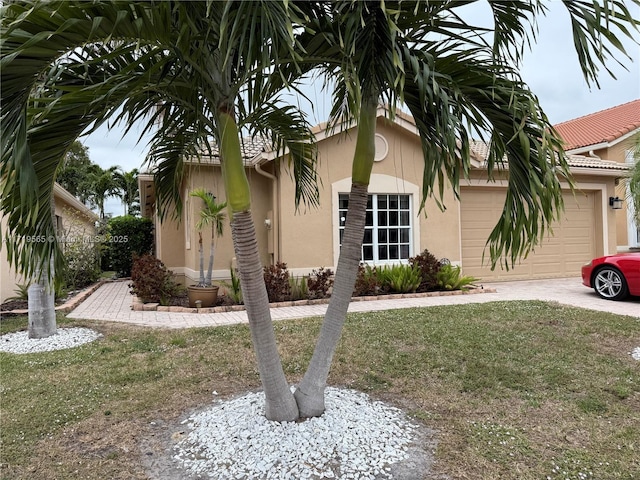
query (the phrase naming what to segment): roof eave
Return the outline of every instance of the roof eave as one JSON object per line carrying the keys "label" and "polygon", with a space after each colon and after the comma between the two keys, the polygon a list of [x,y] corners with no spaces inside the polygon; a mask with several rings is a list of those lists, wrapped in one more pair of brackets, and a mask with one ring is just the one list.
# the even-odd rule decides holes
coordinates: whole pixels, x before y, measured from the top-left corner
{"label": "roof eave", "polygon": [[609,142],[602,142],[573,149],[565,150],[568,155],[575,154],[590,153],[588,152],[612,147],[618,144],[639,133],[640,133],[640,127],[632,130]]}
{"label": "roof eave", "polygon": [[55,197],[56,195],[89,218],[95,221],[99,220],[99,216],[59,184],[55,181],[53,191]]}

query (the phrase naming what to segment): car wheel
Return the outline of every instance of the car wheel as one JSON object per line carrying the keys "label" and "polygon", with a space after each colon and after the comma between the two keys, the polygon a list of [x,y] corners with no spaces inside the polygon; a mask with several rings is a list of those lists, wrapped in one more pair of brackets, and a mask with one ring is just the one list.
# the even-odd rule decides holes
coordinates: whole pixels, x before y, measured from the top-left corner
{"label": "car wheel", "polygon": [[593,287],[596,293],[602,298],[612,300],[620,300],[624,298],[628,295],[628,289],[626,281],[624,277],[620,271],[612,267],[605,267],[598,270],[595,275],[593,283]]}

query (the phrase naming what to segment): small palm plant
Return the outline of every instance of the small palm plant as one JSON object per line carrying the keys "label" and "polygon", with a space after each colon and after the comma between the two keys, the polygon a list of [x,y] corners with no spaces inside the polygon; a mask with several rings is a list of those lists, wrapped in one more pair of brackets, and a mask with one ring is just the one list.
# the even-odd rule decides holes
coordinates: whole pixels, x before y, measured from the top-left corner
{"label": "small palm plant", "polygon": [[[198,287],[212,286],[212,273],[214,260],[215,246],[215,240],[216,236],[220,237],[223,233],[224,221],[227,215],[222,211],[227,207],[227,202],[218,203],[215,196],[201,187],[191,192],[191,196],[203,199],[204,205],[200,212],[200,218],[196,225],[199,235],[200,274]],[[211,242],[208,268],[206,279],[204,275],[204,257],[202,231],[206,226],[211,226]]]}

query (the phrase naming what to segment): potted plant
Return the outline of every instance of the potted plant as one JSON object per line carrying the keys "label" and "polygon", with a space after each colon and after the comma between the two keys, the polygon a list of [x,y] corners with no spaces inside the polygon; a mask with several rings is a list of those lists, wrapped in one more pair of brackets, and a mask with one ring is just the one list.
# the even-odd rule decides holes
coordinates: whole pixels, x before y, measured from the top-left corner
{"label": "potted plant", "polygon": [[[212,274],[214,259],[216,236],[221,236],[223,232],[224,221],[226,216],[223,211],[226,207],[226,202],[218,203],[215,196],[202,188],[193,191],[190,195],[202,199],[204,203],[203,207],[200,211],[200,218],[196,225],[199,236],[199,259],[200,275],[198,284],[193,286],[188,286],[188,295],[190,306],[193,307],[199,306],[206,307],[214,306],[216,302],[219,287],[212,284]],[[204,273],[204,259],[202,230],[207,226],[211,226],[211,242],[208,269],[206,279]]]}

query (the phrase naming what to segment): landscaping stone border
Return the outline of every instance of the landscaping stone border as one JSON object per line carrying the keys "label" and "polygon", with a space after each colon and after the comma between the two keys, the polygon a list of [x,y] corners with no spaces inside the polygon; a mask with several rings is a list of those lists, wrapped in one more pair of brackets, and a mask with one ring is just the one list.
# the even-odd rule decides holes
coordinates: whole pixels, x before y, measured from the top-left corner
{"label": "landscaping stone border", "polygon": [[[199,308],[195,308],[175,306],[163,306],[158,303],[144,303],[134,295],[131,308],[135,311],[155,311],[185,313],[219,313],[245,311],[245,305],[235,305]],[[478,287],[466,290],[444,291],[437,291],[418,293],[394,294],[372,296],[352,297],[351,302],[362,301],[387,300],[444,296],[478,294],[485,293],[496,293],[497,289],[493,288]],[[324,299],[304,300],[270,303],[270,308],[303,306],[323,304],[329,303],[329,298]]]}

